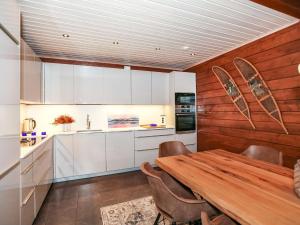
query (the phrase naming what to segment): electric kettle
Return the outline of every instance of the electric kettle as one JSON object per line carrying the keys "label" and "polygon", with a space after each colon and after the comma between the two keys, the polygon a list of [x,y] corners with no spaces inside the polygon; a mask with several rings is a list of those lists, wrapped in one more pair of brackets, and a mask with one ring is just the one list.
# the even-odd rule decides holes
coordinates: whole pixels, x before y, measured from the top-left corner
{"label": "electric kettle", "polygon": [[36,127],[36,121],[34,119],[30,118],[26,118],[25,120],[24,118],[23,125],[23,132],[30,133],[32,133]]}

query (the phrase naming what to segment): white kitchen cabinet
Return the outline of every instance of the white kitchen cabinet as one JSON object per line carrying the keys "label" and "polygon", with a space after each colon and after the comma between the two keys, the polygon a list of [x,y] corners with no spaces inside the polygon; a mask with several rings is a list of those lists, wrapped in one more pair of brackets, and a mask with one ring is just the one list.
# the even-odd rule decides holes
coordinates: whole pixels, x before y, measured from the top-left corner
{"label": "white kitchen cabinet", "polygon": [[74,66],[75,85],[74,83],[75,89],[75,100],[76,104],[100,104],[102,103],[104,99],[103,92],[103,69],[99,67],[85,66],[79,66]]}
{"label": "white kitchen cabinet", "polygon": [[61,64],[49,63],[45,63],[44,66],[44,102],[47,104],[74,104],[74,66],[72,65]]}
{"label": "white kitchen cabinet", "polygon": [[[19,163],[14,166],[12,166],[8,173],[7,173],[3,176],[0,176],[0,224],[7,225],[18,225],[20,222],[20,168]],[[1,175],[3,171],[1,171],[0,174]]]}
{"label": "white kitchen cabinet", "polygon": [[130,70],[121,69],[107,68],[103,68],[103,96],[104,94],[103,104],[131,104],[131,77]]}
{"label": "white kitchen cabinet", "polygon": [[42,63],[40,59],[39,58],[23,39],[21,39],[21,100],[25,102],[36,103],[41,103],[42,101]]}
{"label": "white kitchen cabinet", "polygon": [[[0,23],[13,37],[16,41],[20,42],[20,12],[18,4],[19,4],[17,0],[1,0],[0,3]],[[1,48],[5,45],[1,42]]]}
{"label": "white kitchen cabinet", "polygon": [[54,139],[55,169],[55,178],[62,178],[69,177],[74,175],[74,163],[73,142],[73,135],[56,135]]}
{"label": "white kitchen cabinet", "polygon": [[194,152],[197,152],[197,133],[195,132],[193,133],[188,133],[176,134],[175,136],[175,140],[183,142],[186,147],[190,150]]}
{"label": "white kitchen cabinet", "polygon": [[107,170],[109,171],[122,169],[133,168],[134,166],[134,132],[132,131],[125,131],[123,132],[108,132],[106,135],[106,148]]}
{"label": "white kitchen cabinet", "polygon": [[135,167],[140,167],[142,163],[147,162],[148,162],[153,165],[155,164],[155,161],[158,156],[159,149],[148,149],[146,150],[141,150],[135,151]]}
{"label": "white kitchen cabinet", "polygon": [[141,104],[139,105],[147,104],[151,104],[151,72],[146,71],[132,70],[131,72],[132,100],[132,104]]}
{"label": "white kitchen cabinet", "polygon": [[156,72],[152,72],[152,85],[151,89],[152,99],[152,104],[157,105],[164,105],[169,104],[169,75],[168,73]]}
{"label": "white kitchen cabinet", "polygon": [[106,164],[105,141],[105,133],[88,133],[86,134],[76,134],[74,137],[74,167],[75,175],[80,175],[104,172],[106,171]]}
{"label": "white kitchen cabinet", "polygon": [[197,152],[197,144],[189,144],[191,145],[186,145],[186,146],[189,150],[193,152]]}
{"label": "white kitchen cabinet", "polygon": [[185,72],[179,72],[175,71],[171,73],[170,76],[174,76],[174,80],[173,78],[174,84],[174,90],[175,92],[184,93],[196,93],[196,77],[195,73]]}

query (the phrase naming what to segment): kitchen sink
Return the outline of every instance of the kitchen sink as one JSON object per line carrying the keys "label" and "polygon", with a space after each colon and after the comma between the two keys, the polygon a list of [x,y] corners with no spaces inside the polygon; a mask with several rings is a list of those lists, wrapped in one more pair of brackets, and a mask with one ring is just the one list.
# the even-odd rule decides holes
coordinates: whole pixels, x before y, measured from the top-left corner
{"label": "kitchen sink", "polygon": [[82,133],[95,132],[101,132],[104,130],[100,129],[87,129],[83,130],[78,130],[77,133]]}

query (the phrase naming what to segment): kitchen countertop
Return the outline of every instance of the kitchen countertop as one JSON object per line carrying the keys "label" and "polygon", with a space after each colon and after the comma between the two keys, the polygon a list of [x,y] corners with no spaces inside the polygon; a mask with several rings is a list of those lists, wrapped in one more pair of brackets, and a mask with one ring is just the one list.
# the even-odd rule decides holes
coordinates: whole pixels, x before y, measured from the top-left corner
{"label": "kitchen countertop", "polygon": [[99,129],[84,130],[79,130],[84,132],[73,131],[67,132],[59,132],[50,134],[40,142],[37,144],[33,146],[20,147],[20,158],[22,159],[26,157],[33,152],[40,146],[48,140],[52,138],[53,136],[58,135],[66,135],[79,134],[98,133],[116,132],[129,131],[140,131],[151,130],[170,129],[174,129],[174,127],[167,127],[163,128],[161,127],[157,128],[153,127],[153,128],[134,127],[130,128],[109,128],[101,130]]}

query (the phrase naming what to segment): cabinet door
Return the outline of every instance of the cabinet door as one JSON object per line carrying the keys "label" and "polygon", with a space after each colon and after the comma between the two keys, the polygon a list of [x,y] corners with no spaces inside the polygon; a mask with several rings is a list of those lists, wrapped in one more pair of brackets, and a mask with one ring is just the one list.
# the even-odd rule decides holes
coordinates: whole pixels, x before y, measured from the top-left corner
{"label": "cabinet door", "polygon": [[101,104],[103,100],[103,69],[99,67],[83,66],[75,66],[74,68],[75,84],[75,102],[78,104]]}
{"label": "cabinet door", "polygon": [[169,104],[169,74],[167,73],[156,72],[152,72],[152,104],[157,105],[162,105]]}
{"label": "cabinet door", "polygon": [[42,65],[40,60],[35,54],[32,49],[28,46],[24,40],[21,40],[21,98],[23,101],[30,102],[40,103],[41,101],[41,89]]}
{"label": "cabinet door", "polygon": [[121,169],[132,168],[134,167],[134,136],[133,132],[129,131],[130,132],[110,132],[106,134],[106,151],[107,165],[107,169],[108,171]]}
{"label": "cabinet door", "polygon": [[19,165],[17,166],[12,168],[11,171],[4,176],[0,178],[0,224],[7,225],[18,225],[20,222],[20,171],[20,167]]}
{"label": "cabinet door", "polygon": [[74,104],[74,65],[57,64],[51,63],[46,63],[44,67],[44,96],[46,104]]}
{"label": "cabinet door", "polygon": [[106,171],[106,166],[105,143],[105,133],[91,133],[87,134],[76,134],[74,137],[75,148],[74,151],[74,165],[75,175],[80,175],[96,173],[102,172]]}
{"label": "cabinet door", "polygon": [[131,78],[130,71],[121,69],[103,68],[103,93],[104,97],[103,102],[105,104],[131,104]]}
{"label": "cabinet door", "polygon": [[[20,40],[20,12],[18,4],[19,4],[17,0],[1,0],[0,3],[0,24],[4,26],[4,27],[13,37],[15,39],[19,42]],[[4,43],[1,43],[1,47],[2,49],[2,44]]]}
{"label": "cabinet door", "polygon": [[58,135],[53,139],[55,140],[54,144],[55,156],[55,178],[60,178],[69,177],[74,175],[74,170],[73,149],[73,135]]}
{"label": "cabinet door", "polygon": [[137,71],[133,70],[132,72],[131,70],[132,98],[132,104],[151,104],[151,72],[145,71]]}
{"label": "cabinet door", "polygon": [[175,76],[175,92],[180,92],[195,93],[196,91],[196,80],[195,73],[181,72],[173,72],[173,73]]}

